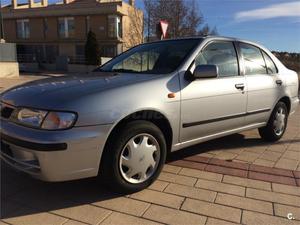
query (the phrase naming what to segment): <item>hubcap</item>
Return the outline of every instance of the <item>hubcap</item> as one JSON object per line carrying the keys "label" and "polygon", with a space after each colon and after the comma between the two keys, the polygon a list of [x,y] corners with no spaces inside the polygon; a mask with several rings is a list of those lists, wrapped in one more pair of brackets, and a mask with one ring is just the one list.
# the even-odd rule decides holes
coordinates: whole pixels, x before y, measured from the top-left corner
{"label": "hubcap", "polygon": [[136,184],[144,182],[152,176],[156,170],[158,166],[160,158],[160,149],[159,145],[157,141],[154,137],[149,134],[139,134],[130,139],[125,146],[122,151],[120,155],[119,164],[119,168],[122,176],[127,182]]}
{"label": "hubcap", "polygon": [[282,134],[285,128],[285,118],[286,120],[285,110],[283,108],[279,108],[276,113],[275,115],[275,119],[273,124],[274,126],[274,130],[276,134],[277,136],[278,134],[278,136]]}

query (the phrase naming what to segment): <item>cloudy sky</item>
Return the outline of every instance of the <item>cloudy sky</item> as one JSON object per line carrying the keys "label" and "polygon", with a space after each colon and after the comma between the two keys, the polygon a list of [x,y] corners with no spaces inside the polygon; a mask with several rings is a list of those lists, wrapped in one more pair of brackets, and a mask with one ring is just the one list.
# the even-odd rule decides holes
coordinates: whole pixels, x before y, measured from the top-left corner
{"label": "cloudy sky", "polygon": [[[216,26],[220,35],[227,36],[237,37],[258,42],[273,50],[287,51],[292,52],[300,52],[300,0],[197,0],[199,10],[200,10],[204,17],[206,23],[207,23],[211,26]],[[143,0],[136,0],[138,7],[143,9]],[[10,0],[1,0],[2,4],[6,4],[10,2]],[[51,2],[58,0],[49,0]],[[20,0],[20,2],[24,2],[24,0]]]}

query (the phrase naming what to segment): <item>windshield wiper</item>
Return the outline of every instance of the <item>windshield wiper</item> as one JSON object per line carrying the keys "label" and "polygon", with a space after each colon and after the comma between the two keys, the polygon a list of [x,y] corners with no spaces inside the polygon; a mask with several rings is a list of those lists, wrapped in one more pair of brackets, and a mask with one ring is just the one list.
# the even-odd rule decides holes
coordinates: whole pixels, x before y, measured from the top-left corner
{"label": "windshield wiper", "polygon": [[139,72],[129,69],[114,69],[110,72],[114,72],[127,73],[139,73]]}

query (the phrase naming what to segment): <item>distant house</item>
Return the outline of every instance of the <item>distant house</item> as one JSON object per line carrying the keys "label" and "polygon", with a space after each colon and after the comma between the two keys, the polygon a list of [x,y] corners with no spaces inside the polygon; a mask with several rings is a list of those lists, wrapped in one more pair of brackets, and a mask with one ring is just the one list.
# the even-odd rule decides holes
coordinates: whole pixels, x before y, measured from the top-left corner
{"label": "distant house", "polygon": [[65,56],[70,63],[84,63],[84,47],[87,34],[89,30],[93,31],[96,35],[98,40],[102,57],[112,57],[135,45],[140,44],[143,40],[143,12],[135,7],[134,0],[131,0],[127,3],[121,0],[63,0],[62,2],[54,4],[48,4],[48,0],[42,0],[37,3],[36,0],[30,0],[25,4],[18,4],[17,0],[12,0],[12,4],[3,6],[2,10],[4,22],[4,28],[5,38],[7,42],[17,43],[18,62],[56,63],[57,57]]}

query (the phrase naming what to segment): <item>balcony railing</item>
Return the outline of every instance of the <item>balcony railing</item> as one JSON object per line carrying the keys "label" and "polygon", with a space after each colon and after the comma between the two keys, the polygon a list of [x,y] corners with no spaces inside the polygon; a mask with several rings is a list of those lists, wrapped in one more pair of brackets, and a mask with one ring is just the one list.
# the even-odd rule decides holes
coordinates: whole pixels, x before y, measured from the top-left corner
{"label": "balcony railing", "polygon": [[86,60],[84,55],[78,55],[74,56],[70,56],[68,57],[69,59],[69,64],[86,64]]}
{"label": "balcony railing", "polygon": [[34,54],[18,54],[17,57],[18,62],[21,63],[33,63],[37,62],[36,55]]}

